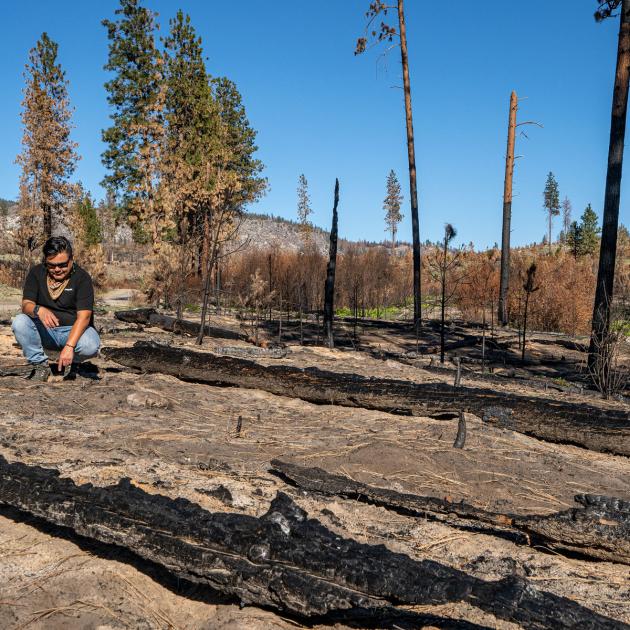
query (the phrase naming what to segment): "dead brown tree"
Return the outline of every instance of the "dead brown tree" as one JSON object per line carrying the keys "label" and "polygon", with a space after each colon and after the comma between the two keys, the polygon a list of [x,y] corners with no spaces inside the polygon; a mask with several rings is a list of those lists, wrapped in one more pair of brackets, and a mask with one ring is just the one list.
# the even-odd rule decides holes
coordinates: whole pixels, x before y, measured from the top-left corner
{"label": "dead brown tree", "polygon": [[510,241],[512,198],[512,191],[514,164],[516,118],[518,106],[518,100],[516,92],[512,91],[510,99],[510,104],[508,126],[508,133],[505,170],[503,202],[502,235],[501,264],[498,318],[501,325],[505,326],[508,322],[507,296],[509,285]]}
{"label": "dead brown tree", "polygon": [[534,121],[526,121],[517,124],[518,100],[516,92],[511,92],[508,122],[508,130],[504,184],[502,230],[501,267],[498,312],[499,323],[503,326],[508,325],[508,300],[510,269],[510,249],[512,200],[513,188],[513,177],[515,161],[515,133],[517,127],[531,125],[543,126],[539,123]]}

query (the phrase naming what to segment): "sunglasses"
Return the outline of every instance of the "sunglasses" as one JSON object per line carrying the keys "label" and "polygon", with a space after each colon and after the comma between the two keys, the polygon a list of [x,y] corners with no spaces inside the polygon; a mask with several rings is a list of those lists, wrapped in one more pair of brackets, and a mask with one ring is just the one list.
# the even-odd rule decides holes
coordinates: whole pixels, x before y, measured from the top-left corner
{"label": "sunglasses", "polygon": [[45,264],[48,269],[52,269],[59,268],[64,269],[68,267],[71,262],[70,258],[66,261],[58,263],[46,262]]}

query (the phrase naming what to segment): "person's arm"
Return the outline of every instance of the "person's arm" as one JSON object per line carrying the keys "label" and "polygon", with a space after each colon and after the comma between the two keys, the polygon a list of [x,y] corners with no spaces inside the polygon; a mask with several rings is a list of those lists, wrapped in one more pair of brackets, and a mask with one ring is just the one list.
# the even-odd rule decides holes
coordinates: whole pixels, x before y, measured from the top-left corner
{"label": "person's arm", "polygon": [[37,301],[39,293],[38,285],[35,270],[31,269],[26,278],[23,290],[22,309],[23,313],[32,318],[37,316],[46,328],[53,328],[59,326],[59,321],[52,311],[41,305],[36,315],[34,311],[37,305]]}
{"label": "person's arm", "polygon": [[69,366],[73,362],[75,349],[78,342],[82,335],[89,326],[92,314],[92,310],[79,310],[77,313],[77,318],[71,329],[64,347],[60,353],[58,363],[59,370],[63,369],[65,366]]}
{"label": "person's arm", "polygon": [[[40,306],[38,311],[37,316],[42,322],[46,328],[50,329],[59,326],[59,322],[58,319],[53,312],[45,307]],[[34,310],[37,305],[33,300],[27,299],[22,299],[21,312],[34,319],[35,315]]]}

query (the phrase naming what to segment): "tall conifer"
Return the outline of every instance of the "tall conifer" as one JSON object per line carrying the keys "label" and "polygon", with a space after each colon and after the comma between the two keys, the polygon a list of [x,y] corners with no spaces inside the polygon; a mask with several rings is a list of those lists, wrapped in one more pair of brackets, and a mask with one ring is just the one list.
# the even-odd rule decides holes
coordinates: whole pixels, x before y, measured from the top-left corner
{"label": "tall conifer", "polygon": [[550,251],[551,251],[552,239],[552,224],[553,216],[558,216],[560,207],[558,185],[556,180],[552,172],[549,172],[543,194],[544,206],[548,216],[548,228],[547,243]]}
{"label": "tall conifer", "polygon": [[392,251],[395,247],[398,224],[402,221],[403,217],[400,210],[403,197],[401,193],[401,187],[394,171],[392,169],[387,178],[386,187],[387,193],[383,204],[383,208],[386,212],[385,221],[387,226],[386,229],[391,233],[392,247]]}
{"label": "tall conifer", "polygon": [[21,208],[29,214],[29,220],[34,228],[32,237],[44,239],[51,236],[55,219],[70,200],[73,190],[69,180],[75,169],[78,158],[77,144],[70,139],[72,111],[70,107],[65,74],[57,60],[58,45],[44,33],[29,54],[29,60],[24,74],[26,81],[24,92],[22,119],[24,130],[22,141],[23,149],[17,160],[21,167]]}
{"label": "tall conifer", "polygon": [[156,48],[154,35],[156,14],[140,5],[139,0],[120,0],[120,8],[116,10],[117,20],[103,20],[109,41],[109,56],[105,69],[113,75],[105,85],[108,95],[107,99],[112,111],[110,115],[112,126],[102,132],[102,137],[107,146],[102,155],[102,161],[108,172],[102,183],[132,223],[137,240],[150,236],[155,244],[159,240],[162,227],[160,212],[156,204],[159,152],[163,131],[163,97],[162,60]]}

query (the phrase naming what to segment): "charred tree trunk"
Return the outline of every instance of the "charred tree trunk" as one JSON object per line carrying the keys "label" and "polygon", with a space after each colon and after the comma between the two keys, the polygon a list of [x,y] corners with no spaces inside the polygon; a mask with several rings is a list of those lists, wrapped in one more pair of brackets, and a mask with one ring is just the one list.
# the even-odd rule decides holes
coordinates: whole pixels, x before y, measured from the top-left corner
{"label": "charred tree trunk", "polygon": [[596,559],[630,564],[630,502],[615,498],[595,495],[575,495],[575,501],[583,506],[544,516],[534,515],[522,516],[506,513],[495,513],[461,502],[453,502],[438,498],[402,493],[390,489],[371,486],[340,475],[329,473],[319,468],[311,468],[274,459],[271,466],[285,478],[306,490],[374,504],[391,510],[424,518],[428,513],[454,526],[464,526],[471,521],[482,523],[486,533],[502,535],[509,531],[524,533],[520,541],[530,544],[543,544],[559,551],[577,552]]}
{"label": "charred tree trunk", "polygon": [[324,293],[324,327],[329,349],[334,348],[333,326],[334,318],[334,301],[335,279],[337,251],[338,229],[339,182],[336,178],[334,192],[334,199],[332,225],[330,236],[329,258]]}
{"label": "charred tree trunk", "polygon": [[416,383],[390,379],[368,378],[355,374],[339,373],[310,368],[306,370],[291,366],[264,366],[253,361],[220,356],[139,341],[131,348],[104,348],[102,352],[107,358],[127,366],[145,371],[166,373],[182,378],[215,385],[230,385],[261,390],[318,404],[358,407],[409,416],[428,416],[446,411],[458,412],[465,408],[489,424],[553,442],[568,443],[598,451],[630,456],[630,424],[627,410],[599,409],[584,402],[572,403],[539,397],[531,397],[476,387],[461,387],[457,389],[446,383]]}
{"label": "charred tree trunk", "polygon": [[521,359],[524,364],[525,359],[526,337],[527,323],[527,319],[529,299],[530,294],[528,292],[525,298],[523,318],[522,344],[522,355]]}
{"label": "charred tree trunk", "polygon": [[422,317],[421,304],[421,249],[419,229],[419,213],[417,187],[417,176],[415,156],[415,145],[413,124],[408,54],[403,0],[397,0],[400,36],[401,60],[403,75],[403,81],[405,108],[410,188],[410,199],[412,226],[413,254],[413,285],[414,307],[414,330],[417,338],[419,337]]}
{"label": "charred tree trunk", "polygon": [[220,592],[240,598],[240,602],[267,606],[305,616],[319,615],[350,609],[382,609],[395,605],[437,605],[461,601],[528,629],[554,628],[559,630],[575,628],[621,629],[623,624],[602,616],[568,599],[539,590],[523,578],[511,577],[496,581],[485,581],[439,563],[428,560],[417,561],[405,555],[391,552],[381,545],[371,546],[333,533],[299,507],[285,494],[279,493],[271,503],[269,511],[260,518],[235,513],[210,513],[184,498],[173,499],[144,492],[125,479],[111,487],[78,486],[70,479],[59,477],[58,471],[10,463],[0,456],[0,503],[11,506],[95,540],[129,549],[142,558],[158,563],[179,577],[210,586]]}
{"label": "charred tree trunk", "polygon": [[510,103],[505,172],[503,202],[502,239],[498,322],[505,327],[508,322],[507,304],[508,302],[510,257],[511,216],[512,204],[512,193],[514,162],[516,119],[518,106],[518,99],[515,91],[511,92]]}
{"label": "charred tree trunk", "polygon": [[441,307],[440,330],[440,362],[444,365],[445,355],[445,317],[446,295],[446,275],[447,253],[448,242],[446,237],[444,241],[443,260],[443,267],[441,271],[441,302],[440,307]]}
{"label": "charred tree trunk", "polygon": [[[122,321],[135,324],[153,326],[161,328],[166,331],[196,336],[200,333],[201,324],[196,322],[160,314],[152,308],[143,308],[126,311],[119,311],[114,314],[116,318]],[[247,341],[247,336],[229,329],[210,326],[206,325],[204,331],[204,335],[220,338]]]}
{"label": "charred tree trunk", "polygon": [[622,169],[626,122],[630,68],[630,0],[622,0],[620,15],[620,26],[618,42],[617,63],[613,96],[607,172],[598,273],[593,311],[591,341],[589,349],[589,366],[595,366],[597,349],[608,330],[610,319],[610,310],[612,306],[617,240]]}

